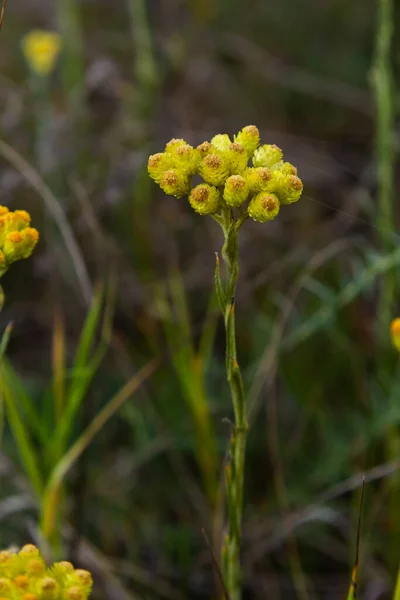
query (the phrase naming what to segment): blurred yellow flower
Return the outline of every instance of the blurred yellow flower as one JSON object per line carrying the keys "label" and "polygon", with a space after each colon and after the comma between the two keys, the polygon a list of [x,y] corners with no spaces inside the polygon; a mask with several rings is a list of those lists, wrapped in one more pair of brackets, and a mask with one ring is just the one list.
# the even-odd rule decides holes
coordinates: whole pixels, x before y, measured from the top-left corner
{"label": "blurred yellow flower", "polygon": [[18,599],[23,600],[87,600],[90,596],[92,585],[92,577],[88,571],[74,568],[72,564],[67,562],[59,562],[48,568],[38,549],[31,544],[27,544],[17,553],[6,551],[0,551],[0,600]]}
{"label": "blurred yellow flower", "polygon": [[33,72],[40,76],[44,77],[50,74],[53,70],[61,50],[62,42],[61,37],[58,33],[41,30],[33,30],[22,39],[22,50],[26,60]]}
{"label": "blurred yellow flower", "polygon": [[30,227],[31,218],[28,212],[21,210],[10,212],[7,207],[0,206],[0,277],[4,274],[12,263],[21,259],[28,258],[32,253],[39,239],[39,232],[34,228]]}
{"label": "blurred yellow flower", "polygon": [[391,335],[392,343],[396,350],[400,352],[400,318],[398,317],[392,321],[391,326]]}

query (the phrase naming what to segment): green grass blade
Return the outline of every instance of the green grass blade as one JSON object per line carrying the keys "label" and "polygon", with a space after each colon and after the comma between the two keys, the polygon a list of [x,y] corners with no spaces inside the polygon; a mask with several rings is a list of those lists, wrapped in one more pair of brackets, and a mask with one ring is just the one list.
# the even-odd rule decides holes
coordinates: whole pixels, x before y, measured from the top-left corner
{"label": "green grass blade", "polygon": [[[6,328],[1,339],[0,346],[0,365],[2,364],[4,355],[6,351],[9,340],[12,330],[13,325],[11,322]],[[1,445],[3,435],[4,425],[4,406],[3,397],[0,393],[0,443]]]}
{"label": "green grass blade", "polygon": [[90,359],[90,354],[93,350],[95,334],[99,325],[104,297],[104,288],[100,288],[95,295],[87,317],[84,324],[74,363],[71,370],[72,380],[66,399],[66,407],[53,435],[49,442],[47,452],[58,461],[64,453],[67,441],[73,427],[76,415],[102,360],[111,336],[111,329],[114,301],[114,289],[110,286],[107,296],[102,323],[101,340]]}
{"label": "green grass blade", "polygon": [[89,445],[95,436],[124,403],[134,394],[139,387],[155,370],[159,363],[155,360],[149,363],[133,376],[121,390],[116,394],[112,398],[95,417],[87,428],[76,441],[56,465],[51,475],[43,497],[42,510],[42,532],[46,539],[50,539],[53,533],[56,520],[59,492],[66,475],[79,457]]}
{"label": "green grass blade", "polygon": [[[81,369],[84,369],[87,363],[93,346],[96,330],[99,323],[104,296],[104,288],[102,285],[95,293],[88,313],[83,326],[76,354],[72,370],[74,374],[78,376]],[[72,381],[72,386],[74,386],[76,382]]]}
{"label": "green grass blade", "polygon": [[8,419],[24,468],[32,487],[38,498],[41,498],[44,487],[40,470],[38,457],[30,439],[28,430],[23,420],[8,386],[6,379],[3,375],[3,367],[1,370],[1,387],[7,415]]}
{"label": "green grass blade", "polygon": [[22,380],[13,368],[7,359],[3,358],[2,365],[2,377],[7,383],[10,396],[14,404],[19,407],[19,409],[24,416],[25,420],[29,423],[29,427],[32,435],[36,436],[41,443],[45,443],[48,439],[48,431],[40,416],[35,408],[35,403],[32,398],[27,392],[23,384]]}
{"label": "green grass blade", "polygon": [[2,363],[9,341],[12,331],[13,327],[13,323],[9,323],[6,328],[2,336],[0,343],[0,364]]}

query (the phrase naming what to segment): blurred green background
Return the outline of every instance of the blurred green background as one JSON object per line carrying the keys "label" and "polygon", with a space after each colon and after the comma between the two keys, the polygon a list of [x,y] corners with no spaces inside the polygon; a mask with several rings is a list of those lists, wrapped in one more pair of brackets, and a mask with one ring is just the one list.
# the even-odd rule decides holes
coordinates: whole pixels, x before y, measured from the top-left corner
{"label": "blurred green background", "polygon": [[[7,354],[17,380],[15,398],[21,400],[23,387],[44,435],[36,434],[26,413],[23,420],[46,474],[46,439],[54,425],[51,415],[61,378],[66,386],[93,289],[105,280],[116,291],[113,324],[106,354],[87,386],[68,438],[72,443],[137,369],[157,357],[156,370],[108,422],[67,474],[58,524],[64,557],[94,571],[96,599],[216,599],[216,580],[203,528],[218,553],[224,522],[221,492],[232,410],[224,372],[224,334],[213,297],[214,254],[223,244],[215,222],[195,215],[186,201],[165,197],[147,176],[147,155],[160,151],[172,136],[197,144],[219,132],[234,133],[246,124],[258,125],[263,143],[276,143],[297,167],[306,189],[300,203],[267,226],[248,222],[241,233],[241,268],[237,310],[238,347],[249,397],[251,427],[247,462],[243,558],[246,599],[344,599],[353,563],[362,473],[367,477],[361,538],[361,583],[363,598],[390,598],[400,555],[400,435],[400,381],[395,351],[390,348],[389,323],[399,309],[396,281],[400,260],[397,248],[396,194],[387,193],[394,210],[379,220],[382,186],[390,177],[398,142],[396,81],[399,70],[398,8],[389,19],[395,30],[393,44],[386,58],[375,51],[379,27],[379,3],[356,0],[254,0],[248,3],[234,0],[9,0],[0,39],[0,185],[2,205],[29,210],[42,238],[34,257],[17,265],[2,280],[7,302],[1,316],[2,327],[15,322]],[[38,541],[38,503],[4,409],[0,460],[0,545]],[[60,32],[64,49],[53,73],[42,79],[32,73],[21,51],[21,39],[37,28]],[[57,340],[65,343],[66,366],[60,375]]]}

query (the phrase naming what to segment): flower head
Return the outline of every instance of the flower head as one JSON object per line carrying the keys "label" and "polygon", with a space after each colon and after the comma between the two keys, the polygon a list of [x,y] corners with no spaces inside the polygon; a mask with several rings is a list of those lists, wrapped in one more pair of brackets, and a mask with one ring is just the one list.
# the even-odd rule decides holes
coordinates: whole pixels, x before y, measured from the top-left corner
{"label": "flower head", "polygon": [[274,145],[263,145],[256,149],[254,153],[252,161],[254,167],[272,167],[277,163],[282,160],[283,152],[278,146]]}
{"label": "flower head", "polygon": [[48,76],[53,70],[61,50],[62,43],[61,37],[58,33],[41,30],[34,30],[25,36],[22,41],[22,50],[28,64],[34,73],[43,77]]}
{"label": "flower head", "polygon": [[162,174],[160,181],[160,186],[166,194],[174,196],[178,198],[182,197],[189,192],[189,182],[186,176],[180,170],[176,169],[169,169]]}
{"label": "flower head", "polygon": [[[148,171],[151,178],[168,194],[180,198],[187,195],[191,206],[197,213],[214,215],[221,224],[228,217],[234,222],[236,209],[239,209],[241,222],[246,213],[256,221],[263,222],[273,219],[278,213],[281,205],[286,205],[297,201],[301,196],[303,185],[297,174],[297,170],[290,162],[284,162],[282,150],[273,144],[260,145],[260,133],[256,126],[250,125],[245,127],[232,138],[227,134],[217,134],[209,141],[204,141],[195,148],[188,144],[184,139],[174,138],[166,144],[164,151],[150,156],[148,162]],[[191,181],[194,175],[202,177],[204,183],[194,186]]]}
{"label": "flower head", "polygon": [[278,215],[280,208],[280,204],[278,198],[275,194],[266,192],[261,192],[253,197],[248,206],[248,215],[254,220],[263,223],[274,219]]}
{"label": "flower head", "polygon": [[30,544],[23,547],[18,553],[3,551],[0,555],[0,598],[10,600],[87,600],[90,596],[92,585],[92,579],[89,572],[81,569],[75,569],[71,563],[56,563],[48,569],[38,549]]}
{"label": "flower head", "polygon": [[243,128],[235,137],[235,141],[242,145],[246,150],[250,156],[254,153],[260,142],[260,136],[259,131],[257,127],[253,125],[250,125]]}
{"label": "flower head", "polygon": [[228,176],[229,174],[229,162],[227,157],[222,153],[218,151],[212,151],[211,153],[207,154],[200,164],[199,167],[199,173],[207,183],[217,186],[222,185]]}
{"label": "flower head", "polygon": [[17,260],[30,257],[39,239],[39,232],[30,226],[31,217],[28,212],[21,210],[17,210],[11,213],[5,206],[0,206],[0,276],[4,274],[11,264]]}
{"label": "flower head", "polygon": [[220,203],[220,195],[217,189],[213,186],[206,184],[201,184],[192,189],[189,198],[189,203],[196,212],[202,215],[209,214],[214,214],[218,211]]}
{"label": "flower head", "polygon": [[234,207],[238,207],[242,205],[247,199],[249,194],[249,187],[248,182],[243,176],[239,175],[231,175],[226,181],[224,190],[223,197],[226,203],[230,206]]}

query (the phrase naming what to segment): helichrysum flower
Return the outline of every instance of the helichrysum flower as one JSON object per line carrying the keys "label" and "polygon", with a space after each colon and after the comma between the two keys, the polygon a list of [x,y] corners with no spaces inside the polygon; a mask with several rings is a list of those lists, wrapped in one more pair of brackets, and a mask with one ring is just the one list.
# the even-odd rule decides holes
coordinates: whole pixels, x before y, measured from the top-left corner
{"label": "helichrysum flower", "polygon": [[229,175],[229,159],[221,152],[217,151],[213,151],[206,155],[199,165],[199,173],[207,183],[217,186],[222,185],[223,183]]}
{"label": "helichrysum flower", "polygon": [[0,598],[6,600],[87,600],[90,596],[92,585],[92,578],[89,572],[81,569],[75,569],[71,563],[65,562],[57,563],[48,568],[38,549],[31,544],[25,546],[17,553],[6,551],[0,552]]}
{"label": "helichrysum flower", "polygon": [[272,167],[277,163],[282,160],[283,152],[278,146],[274,145],[263,145],[256,149],[253,156],[252,161],[254,167]]}
{"label": "helichrysum flower", "polygon": [[209,214],[215,214],[218,210],[220,206],[220,195],[218,191],[214,186],[206,184],[201,184],[193,188],[189,196],[189,203],[196,212],[202,215]]}
{"label": "helichrysum flower", "polygon": [[247,167],[248,161],[248,156],[244,146],[236,142],[232,142],[227,148],[225,152],[229,162],[229,169],[231,174],[239,174],[243,172]]}
{"label": "helichrysum flower", "polygon": [[274,184],[272,180],[273,176],[271,170],[266,167],[247,168],[245,175],[250,189],[251,193],[257,193],[261,191],[269,191]]}
{"label": "helichrysum flower", "polygon": [[211,145],[218,150],[222,152],[227,151],[230,145],[231,145],[231,141],[228,135],[226,134],[216,134],[211,140]]}
{"label": "helichrysum flower", "polygon": [[182,197],[189,193],[189,182],[187,177],[185,173],[175,168],[176,169],[170,169],[164,172],[161,177],[160,182],[160,186],[166,194],[174,196],[178,198]]}
{"label": "helichrysum flower", "polygon": [[28,64],[34,73],[43,77],[48,76],[53,70],[61,50],[62,43],[61,37],[58,33],[54,32],[38,30],[34,30],[25,36],[22,41],[22,50]]}
{"label": "helichrysum flower", "polygon": [[10,212],[7,207],[0,206],[0,276],[3,275],[12,263],[20,259],[28,258],[32,253],[39,239],[39,232],[30,226],[31,217],[28,212],[21,210]]}
{"label": "helichrysum flower", "polygon": [[267,221],[272,220],[276,217],[280,209],[280,205],[278,197],[275,194],[266,192],[260,192],[251,199],[248,209],[248,213],[253,220],[263,223]]}
{"label": "helichrysum flower", "polygon": [[164,153],[158,153],[150,156],[148,160],[148,171],[153,180],[160,184],[162,176],[166,170],[172,169],[173,163],[171,157],[167,153],[163,152]]}
{"label": "helichrysum flower", "polygon": [[295,175],[287,175],[277,179],[277,184],[274,189],[275,192],[279,198],[281,204],[291,204],[299,200],[303,190],[303,185],[301,180]]}
{"label": "helichrysum flower", "polygon": [[246,150],[249,156],[251,156],[259,145],[260,141],[260,136],[258,128],[254,125],[250,125],[243,128],[235,137],[235,141],[242,145]]}
{"label": "helichrysum flower", "polygon": [[[301,196],[303,185],[297,174],[297,170],[290,162],[283,162],[283,151],[274,144],[260,145],[260,136],[258,128],[252,125],[245,127],[231,139],[228,134],[217,134],[209,141],[205,141],[195,148],[190,145],[183,139],[173,139],[166,144],[164,152],[150,156],[148,162],[148,173],[167,194],[180,198],[187,195],[191,206],[199,215],[212,214],[221,222],[217,215],[223,216],[227,210],[238,209],[242,221],[246,214],[256,221],[263,222],[273,219],[278,213],[281,205],[286,205],[297,201]],[[192,182],[193,175],[200,175],[205,183],[193,187]]]}
{"label": "helichrysum flower", "polygon": [[249,194],[249,188],[248,181],[241,175],[231,175],[226,181],[224,189],[223,197],[226,203],[230,206],[234,207],[238,207],[242,205],[247,199]]}
{"label": "helichrysum flower", "polygon": [[175,168],[184,172],[187,176],[191,176],[195,174],[202,157],[199,151],[188,144],[184,144],[177,147],[172,154],[172,161]]}

